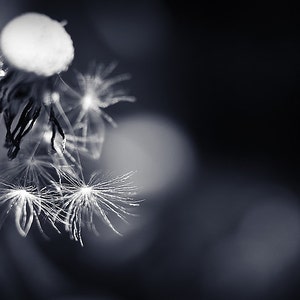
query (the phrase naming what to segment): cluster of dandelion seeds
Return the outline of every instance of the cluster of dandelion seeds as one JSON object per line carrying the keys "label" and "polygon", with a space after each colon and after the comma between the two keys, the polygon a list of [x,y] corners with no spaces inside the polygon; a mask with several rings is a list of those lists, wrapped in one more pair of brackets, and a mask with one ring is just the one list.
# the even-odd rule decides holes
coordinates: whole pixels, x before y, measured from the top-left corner
{"label": "cluster of dandelion seeds", "polygon": [[0,106],[1,122],[5,127],[4,147],[8,152],[1,162],[0,205],[1,225],[8,216],[13,215],[18,232],[23,236],[27,235],[34,222],[42,233],[45,220],[59,232],[61,226],[69,233],[71,238],[83,245],[82,229],[86,228],[97,234],[94,218],[99,218],[115,232],[120,233],[113,224],[110,217],[114,215],[122,220],[126,221],[126,215],[132,214],[131,207],[139,205],[139,201],[135,200],[136,188],[132,182],[133,171],[119,176],[105,178],[96,172],[87,179],[81,161],[82,155],[94,160],[100,158],[105,135],[105,123],[115,127],[115,121],[105,112],[105,108],[122,101],[133,102],[135,99],[116,87],[119,82],[129,79],[129,75],[110,76],[116,66],[115,62],[107,66],[92,64],[86,74],[76,73],[77,86],[72,87],[63,80],[61,74],[68,69],[74,57],[73,43],[63,24],[39,13],[26,13],[10,21],[2,30],[0,38]]}

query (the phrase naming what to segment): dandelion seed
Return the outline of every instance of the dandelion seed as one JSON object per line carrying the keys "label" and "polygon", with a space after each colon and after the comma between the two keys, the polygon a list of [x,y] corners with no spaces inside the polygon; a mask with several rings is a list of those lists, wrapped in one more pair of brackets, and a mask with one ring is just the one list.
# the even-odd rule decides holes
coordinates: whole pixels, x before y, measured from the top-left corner
{"label": "dandelion seed", "polygon": [[116,90],[113,86],[118,83],[130,79],[130,75],[126,74],[119,75],[111,78],[107,78],[112,72],[116,68],[116,63],[112,63],[105,68],[103,65],[96,66],[91,64],[90,71],[84,75],[80,73],[77,74],[77,78],[81,95],[80,99],[81,109],[85,112],[92,112],[102,113],[104,118],[111,123],[111,118],[107,118],[106,114],[103,113],[103,109],[122,101],[133,102],[135,101],[135,98],[131,96],[127,96],[123,90],[117,89]]}
{"label": "dandelion seed", "polygon": [[86,74],[77,73],[77,79],[79,87],[79,93],[67,86],[68,90],[77,100],[66,109],[70,114],[70,118],[73,122],[74,126],[73,131],[74,129],[73,139],[74,143],[78,145],[81,153],[96,159],[100,158],[105,135],[105,125],[103,120],[105,120],[113,126],[116,127],[114,120],[103,110],[107,107],[118,103],[122,101],[134,102],[135,98],[127,95],[123,90],[114,88],[114,85],[130,78],[129,74],[124,74],[110,78],[108,77],[115,68],[117,64],[113,63],[106,67],[102,65],[97,66],[93,65],[90,67],[90,71]]}
{"label": "dandelion seed", "polygon": [[[67,173],[71,174],[75,176],[79,173],[82,168],[80,160],[78,160],[78,151],[80,151],[73,142],[74,138],[72,134],[65,134],[65,141],[58,137],[58,138],[51,142],[52,137],[52,133],[51,129],[46,125],[42,131],[42,143],[47,145],[52,144],[51,148],[48,152],[49,156],[48,157],[51,161],[51,165],[55,170],[58,175],[59,175],[58,169],[63,169]],[[40,135],[39,132],[35,134]]]}
{"label": "dandelion seed", "polygon": [[55,88],[56,75],[66,70],[72,61],[74,56],[74,50],[72,41],[62,24],[44,15],[36,13],[26,13],[10,21],[3,29],[1,33],[0,43],[1,51],[3,55],[4,65],[7,66],[7,70],[2,78],[0,82],[0,113],[3,113],[4,120],[7,132],[5,145],[8,149],[8,156],[11,160],[16,157],[20,149],[21,141],[26,134],[28,134],[39,117],[43,107],[49,116],[49,120],[52,125],[53,137],[57,130],[60,135],[64,136],[63,130],[58,121],[52,102],[45,101],[45,94],[50,92],[51,96]]}
{"label": "dandelion seed", "polygon": [[[52,185],[55,181],[59,180],[59,172],[56,170],[62,165],[57,163],[53,156],[48,151],[50,136],[48,141],[47,137],[52,135],[52,132],[44,126],[38,128],[34,128],[27,139],[23,144],[23,146],[17,158],[2,165],[3,175],[9,182],[17,182],[23,185],[30,185],[34,184],[38,190],[42,189],[46,186]],[[45,140],[47,143],[47,147],[45,147]],[[60,150],[60,148],[56,147]]]}
{"label": "dandelion seed", "polygon": [[31,186],[18,185],[8,184],[2,183],[0,190],[0,206],[6,206],[5,210],[3,211],[3,215],[1,220],[1,224],[2,224],[10,212],[14,212],[15,225],[20,235],[26,237],[34,221],[35,221],[39,229],[43,234],[43,230],[39,218],[43,214],[46,218],[53,226],[56,230],[57,229],[54,222],[57,217],[56,211],[49,197],[49,193],[44,189],[38,191],[37,187]]}
{"label": "dandelion seed", "polygon": [[6,178],[11,182],[15,182],[17,181],[24,185],[28,185],[35,184],[38,190],[42,189],[56,180],[55,176],[56,172],[55,165],[53,165],[50,155],[34,155],[27,153],[22,152],[15,161],[9,163],[6,168],[3,169],[3,173],[6,174]]}
{"label": "dandelion seed", "polygon": [[85,227],[97,234],[97,231],[94,224],[94,217],[98,217],[116,233],[120,234],[111,222],[108,214],[113,214],[122,220],[126,222],[125,215],[132,215],[129,210],[129,207],[139,205],[140,201],[136,200],[133,198],[136,194],[136,186],[135,188],[130,180],[134,172],[129,172],[129,173],[107,180],[101,180],[99,173],[94,173],[87,184],[79,178],[69,176],[68,174],[62,174],[66,182],[62,184],[63,203],[62,207],[66,214],[65,226],[71,237],[83,245],[82,236],[82,228]]}

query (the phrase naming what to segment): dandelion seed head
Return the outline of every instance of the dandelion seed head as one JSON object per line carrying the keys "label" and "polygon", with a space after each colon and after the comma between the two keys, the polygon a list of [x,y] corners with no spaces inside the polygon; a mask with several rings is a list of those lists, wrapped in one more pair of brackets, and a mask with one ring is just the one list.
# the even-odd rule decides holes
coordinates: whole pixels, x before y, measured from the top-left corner
{"label": "dandelion seed head", "polygon": [[1,197],[4,199],[8,199],[10,198],[18,200],[24,200],[28,199],[33,200],[38,199],[37,193],[35,188],[30,186],[26,187],[21,185],[7,185],[7,187],[1,189]]}
{"label": "dandelion seed head", "polygon": [[92,191],[93,188],[89,186],[84,186],[80,188],[79,191],[83,196],[87,196],[91,195]]}
{"label": "dandelion seed head", "polygon": [[[25,148],[20,154],[17,159],[12,162],[7,163],[3,168],[2,171],[6,181],[11,182],[18,182],[18,186],[12,190],[24,190],[28,192],[34,191],[33,187],[29,189],[28,186],[34,185],[37,191],[42,191],[45,187],[51,184],[55,180],[53,176],[57,175],[56,174],[55,168],[52,163],[51,157],[48,155],[46,155],[35,153],[35,149],[25,147]],[[23,188],[24,185],[27,188]],[[42,192],[45,194],[45,191]]]}
{"label": "dandelion seed head", "polygon": [[11,197],[16,197],[23,202],[24,201],[27,199],[34,199],[34,196],[27,191],[28,190],[22,189],[15,189],[17,190],[12,190],[10,193]]}
{"label": "dandelion seed head", "polygon": [[135,98],[127,95],[124,90],[117,88],[118,84],[130,78],[129,74],[123,74],[110,77],[110,75],[116,67],[116,63],[112,63],[107,66],[101,65],[91,65],[87,73],[77,73],[78,92],[69,86],[65,85],[69,93],[74,101],[70,102],[64,109],[70,113],[68,115],[73,125],[69,133],[73,133],[71,137],[66,136],[67,140],[66,148],[76,148],[84,156],[94,159],[99,159],[101,155],[103,144],[105,137],[105,121],[114,127],[117,126],[112,117],[106,113],[105,109],[120,102],[134,102]]}
{"label": "dandelion seed head", "polygon": [[1,207],[5,207],[2,214],[1,224],[10,213],[13,213],[16,227],[18,231],[21,235],[25,237],[28,233],[34,221],[35,221],[42,234],[43,232],[39,218],[42,212],[46,218],[53,226],[56,230],[57,229],[54,223],[57,216],[55,208],[51,202],[49,192],[44,189],[39,190],[34,186],[22,184],[19,185],[7,184],[2,181],[0,191],[0,203]]}
{"label": "dandelion seed head", "polygon": [[126,222],[126,216],[133,215],[130,211],[130,207],[134,207],[139,205],[140,201],[132,198],[136,193],[136,188],[131,181],[131,178],[134,173],[131,172],[109,179],[102,178],[99,173],[93,174],[87,184],[79,178],[73,177],[62,172],[62,176],[67,182],[62,185],[62,192],[63,208],[66,212],[65,221],[65,229],[69,232],[71,237],[82,244],[82,228],[86,227],[97,234],[97,231],[93,222],[94,218],[99,218],[116,233],[120,234],[111,221],[111,217],[114,216]]}
{"label": "dandelion seed head", "polygon": [[66,70],[74,58],[74,52],[73,43],[69,35],[64,28],[61,23],[52,19],[45,15],[36,13],[26,13],[11,20],[2,30],[0,41],[0,46],[5,59],[12,67],[28,72],[33,73],[39,76],[44,76],[48,77]]}
{"label": "dandelion seed head", "polygon": [[34,193],[30,192],[23,188],[18,188],[14,190],[9,191],[10,197],[18,199],[19,203],[19,205],[21,205],[26,201],[31,201],[33,202],[38,201],[38,197]]}
{"label": "dandelion seed head", "polygon": [[82,108],[84,111],[93,110],[99,110],[98,103],[99,105],[98,100],[93,93],[89,92],[88,92],[81,98],[81,102]]}
{"label": "dandelion seed head", "polygon": [[91,66],[89,72],[85,74],[78,73],[77,78],[80,90],[81,99],[80,100],[81,108],[85,111],[96,111],[100,112],[102,109],[115,104],[122,101],[133,102],[136,98],[129,96],[127,96],[125,92],[122,90],[116,88],[113,86],[130,78],[129,74],[124,74],[109,78],[110,73],[115,69],[116,65],[114,62],[106,67],[102,65],[94,66],[96,65]]}

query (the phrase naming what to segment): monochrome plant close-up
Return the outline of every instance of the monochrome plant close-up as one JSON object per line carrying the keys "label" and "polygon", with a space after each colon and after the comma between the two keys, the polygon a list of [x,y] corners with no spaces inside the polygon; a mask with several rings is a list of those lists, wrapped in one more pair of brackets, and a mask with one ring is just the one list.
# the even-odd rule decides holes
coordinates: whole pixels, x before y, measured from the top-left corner
{"label": "monochrome plant close-up", "polygon": [[63,227],[74,240],[79,242],[83,247],[82,229],[86,228],[96,233],[101,230],[95,225],[94,218],[99,218],[116,233],[121,234],[110,219],[114,216],[126,222],[126,216],[134,214],[133,208],[139,205],[140,200],[136,199],[137,188],[133,182],[134,170],[123,174],[105,176],[101,171],[86,172],[82,157],[87,157],[92,160],[99,160],[105,138],[105,125],[116,127],[115,122],[105,109],[122,101],[134,103],[135,99],[118,86],[131,77],[127,74],[112,76],[117,64],[91,64],[86,74],[76,71],[73,76],[78,83],[73,87],[63,79],[63,73],[68,71],[76,52],[76,47],[66,29],[66,22],[54,20],[44,14],[28,12],[14,18],[2,28],[0,40],[1,61],[0,84],[0,102],[1,126],[5,126],[5,138],[2,145],[7,149],[7,156],[1,158],[1,180],[0,194],[1,224],[9,217],[14,218],[17,231],[23,236],[27,236],[33,224],[37,225],[41,232],[46,235],[43,228],[45,220],[59,233]]}
{"label": "monochrome plant close-up", "polygon": [[300,299],[300,158],[300,88],[300,13],[297,7],[285,2],[258,3],[221,1],[116,0],[0,0],[0,300],[241,300],[279,300]]}

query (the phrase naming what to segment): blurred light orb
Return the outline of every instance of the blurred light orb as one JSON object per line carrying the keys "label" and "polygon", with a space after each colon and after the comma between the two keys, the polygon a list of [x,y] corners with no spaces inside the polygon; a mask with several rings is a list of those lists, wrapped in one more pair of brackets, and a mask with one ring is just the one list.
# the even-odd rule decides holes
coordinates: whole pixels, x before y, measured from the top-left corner
{"label": "blurred light orb", "polygon": [[270,275],[277,270],[279,271],[297,256],[300,249],[300,212],[299,207],[283,201],[281,202],[267,203],[259,205],[250,210],[241,223],[237,237],[237,241],[239,245],[243,258],[245,267],[256,267],[257,272],[263,275]]}
{"label": "blurred light orb", "polygon": [[175,124],[166,118],[160,116],[141,114],[142,115],[132,116],[122,120],[118,121],[118,128],[108,130],[106,143],[104,146],[102,160],[105,169],[120,173],[132,170],[137,172],[134,178],[134,182],[140,189],[143,194],[154,193],[160,193],[172,191],[176,191],[184,186],[191,178],[197,164],[194,150],[191,143],[185,133]]}
{"label": "blurred light orb", "polygon": [[299,258],[300,244],[300,210],[298,205],[287,199],[270,199],[270,201],[259,203],[250,208],[241,221],[237,233],[231,235],[219,242],[211,253],[209,271],[210,275],[208,281],[209,284],[214,290],[216,285],[224,292],[232,291],[241,295],[248,294],[259,294],[267,291],[278,278],[284,279],[284,276],[293,262]]}

